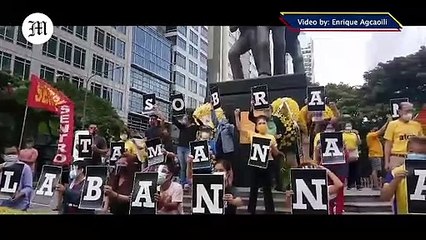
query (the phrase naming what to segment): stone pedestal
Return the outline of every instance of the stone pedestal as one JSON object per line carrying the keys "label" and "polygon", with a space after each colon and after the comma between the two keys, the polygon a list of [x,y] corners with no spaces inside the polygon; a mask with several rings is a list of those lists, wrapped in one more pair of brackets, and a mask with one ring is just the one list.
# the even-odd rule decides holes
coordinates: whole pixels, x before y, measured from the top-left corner
{"label": "stone pedestal", "polygon": [[[239,80],[216,83],[211,83],[212,86],[218,86],[221,99],[222,107],[226,112],[233,116],[233,113],[236,108],[240,108],[243,111],[248,111],[250,107],[251,91],[251,87],[268,84],[269,98],[271,102],[277,98],[282,97],[290,97],[297,101],[301,107],[302,106],[306,95],[307,80],[305,74],[291,74],[289,75],[281,75],[269,77],[263,77],[252,79]],[[250,152],[250,145],[246,144],[240,144],[235,157],[232,163],[235,177],[234,186],[243,187],[249,186],[250,174],[250,169],[247,165]],[[236,119],[230,119],[230,122],[234,123]]]}

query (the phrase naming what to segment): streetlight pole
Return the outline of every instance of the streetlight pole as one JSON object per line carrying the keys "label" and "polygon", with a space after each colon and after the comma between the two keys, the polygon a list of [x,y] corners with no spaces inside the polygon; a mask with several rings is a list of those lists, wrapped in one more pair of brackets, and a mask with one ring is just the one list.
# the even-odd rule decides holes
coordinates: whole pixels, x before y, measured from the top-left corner
{"label": "streetlight pole", "polygon": [[[86,113],[87,99],[88,91],[89,93],[88,87],[91,80],[93,78],[99,74],[95,73],[88,77],[85,82],[85,92],[83,106],[83,112],[82,123],[82,127],[84,130],[86,119]],[[100,73],[102,75],[109,72],[114,71],[118,69],[124,69],[124,67],[123,66],[119,66]]]}

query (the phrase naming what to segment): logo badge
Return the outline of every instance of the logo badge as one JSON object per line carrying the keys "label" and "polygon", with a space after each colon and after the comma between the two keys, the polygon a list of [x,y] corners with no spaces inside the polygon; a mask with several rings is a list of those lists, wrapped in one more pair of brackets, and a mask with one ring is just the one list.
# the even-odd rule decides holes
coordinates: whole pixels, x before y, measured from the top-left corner
{"label": "logo badge", "polygon": [[43,44],[47,42],[51,38],[53,34],[54,28],[52,21],[48,16],[42,13],[33,13],[26,17],[22,25],[22,33],[26,40],[31,43],[37,45]]}

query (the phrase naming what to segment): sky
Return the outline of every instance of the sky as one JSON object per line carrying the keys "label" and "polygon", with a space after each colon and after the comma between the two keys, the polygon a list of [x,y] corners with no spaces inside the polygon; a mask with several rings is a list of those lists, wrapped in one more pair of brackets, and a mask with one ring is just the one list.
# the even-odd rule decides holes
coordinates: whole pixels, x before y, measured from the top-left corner
{"label": "sky", "polygon": [[308,32],[307,35],[313,39],[314,59],[314,69],[315,81],[323,85],[330,83],[338,83],[342,82],[354,86],[364,84],[363,73],[373,68],[380,62],[385,62],[399,56],[405,56],[409,54],[414,53],[420,49],[420,46],[426,44],[426,27],[404,27],[402,32],[392,33],[349,32]]}

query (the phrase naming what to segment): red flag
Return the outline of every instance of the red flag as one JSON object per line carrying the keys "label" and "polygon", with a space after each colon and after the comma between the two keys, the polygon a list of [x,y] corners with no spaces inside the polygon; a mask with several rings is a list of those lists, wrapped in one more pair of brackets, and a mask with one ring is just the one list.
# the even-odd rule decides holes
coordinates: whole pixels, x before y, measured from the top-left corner
{"label": "red flag", "polygon": [[56,89],[46,82],[35,75],[31,75],[30,89],[28,95],[27,106],[34,108],[43,109],[58,114],[60,119],[60,123],[58,147],[57,153],[53,160],[54,164],[61,165],[70,165],[72,162],[73,140],[74,134],[74,103],[62,92]]}

